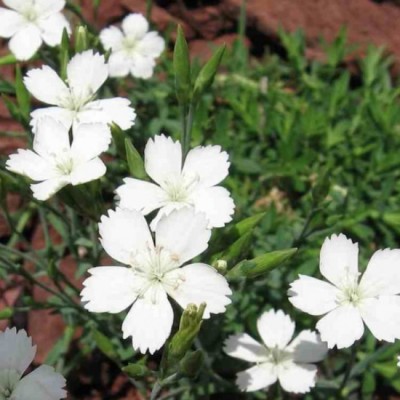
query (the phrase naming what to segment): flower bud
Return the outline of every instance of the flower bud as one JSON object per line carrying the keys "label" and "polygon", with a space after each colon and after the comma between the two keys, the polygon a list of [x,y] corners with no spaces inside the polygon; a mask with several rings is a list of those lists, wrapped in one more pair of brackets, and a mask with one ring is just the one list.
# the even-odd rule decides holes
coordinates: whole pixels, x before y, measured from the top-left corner
{"label": "flower bud", "polygon": [[200,350],[195,350],[197,351],[187,353],[183,359],[182,360],[180,365],[180,369],[183,374],[191,378],[195,378],[197,376],[201,369],[204,362],[204,355],[202,351]]}

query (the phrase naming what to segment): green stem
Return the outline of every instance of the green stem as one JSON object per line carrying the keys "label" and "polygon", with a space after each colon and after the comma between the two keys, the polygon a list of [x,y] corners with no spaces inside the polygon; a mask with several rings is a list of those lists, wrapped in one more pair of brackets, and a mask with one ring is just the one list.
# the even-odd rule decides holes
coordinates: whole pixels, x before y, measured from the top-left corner
{"label": "green stem", "polygon": [[146,17],[149,22],[151,19],[152,10],[153,2],[152,0],[146,0]]}
{"label": "green stem", "polygon": [[346,398],[349,397],[345,394],[343,394],[343,392],[350,377],[352,368],[354,364],[356,357],[356,344],[354,344],[351,349],[350,359],[349,360],[346,366],[346,370],[345,371],[342,382],[339,389],[339,393],[342,397]]}
{"label": "green stem", "polygon": [[189,151],[190,147],[192,130],[194,118],[195,105],[191,102],[188,107],[187,105],[182,106],[182,141],[183,157],[183,161],[185,160],[186,156]]}

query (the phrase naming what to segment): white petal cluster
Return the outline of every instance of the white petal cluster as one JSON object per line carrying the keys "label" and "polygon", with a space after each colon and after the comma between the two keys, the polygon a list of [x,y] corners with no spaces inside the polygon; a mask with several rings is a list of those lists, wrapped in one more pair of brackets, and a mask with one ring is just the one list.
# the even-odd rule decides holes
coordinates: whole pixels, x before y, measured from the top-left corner
{"label": "white petal cluster", "polygon": [[55,118],[67,128],[85,123],[100,123],[107,124],[114,123],[124,130],[129,129],[134,123],[136,115],[128,99],[119,97],[110,99],[96,100],[96,94],[108,77],[108,68],[103,55],[88,50],[73,57],[67,65],[67,78],[65,83],[53,69],[47,66],[29,71],[24,81],[29,92],[37,99],[52,106],[35,110],[31,114],[33,129],[36,133],[37,122],[42,118],[48,116]]}
{"label": "white petal cluster", "polygon": [[266,388],[278,381],[285,391],[295,393],[307,393],[315,384],[317,368],[313,363],[320,361],[324,358],[327,352],[327,345],[322,342],[316,333],[308,330],[303,331],[291,342],[295,328],[294,322],[285,314],[281,310],[277,311],[272,310],[262,314],[257,322],[257,330],[264,344],[259,343],[247,334],[237,334],[229,337],[225,343],[224,351],[230,356],[257,364],[244,371],[238,373],[236,383],[242,391],[252,392]]}
{"label": "white petal cluster", "polygon": [[208,222],[203,214],[195,213],[190,207],[173,212],[158,223],[155,233],[155,244],[144,216],[140,212],[117,208],[117,211],[110,211],[108,216],[103,216],[99,228],[103,247],[111,257],[126,266],[105,266],[89,269],[91,276],[83,282],[85,287],[81,294],[86,309],[92,312],[101,312],[118,313],[131,307],[123,323],[122,329],[124,338],[132,337],[133,347],[143,353],[147,351],[153,353],[163,345],[170,334],[173,321],[173,310],[168,297],[172,298],[183,308],[190,304],[200,305],[203,301],[207,304],[203,318],[209,318],[211,313],[222,313],[230,302],[229,296],[231,291],[225,278],[209,265],[198,263],[181,266],[201,253],[208,247],[211,231],[207,228]]}
{"label": "white petal cluster", "polygon": [[65,5],[65,0],[3,0],[3,2],[9,9],[0,7],[0,37],[6,38],[10,38],[9,45],[10,50],[18,60],[27,60],[31,58],[44,42],[51,47],[60,44],[64,28],[70,33],[70,26],[68,22],[61,12]]}
{"label": "white petal cluster", "polygon": [[378,340],[392,342],[396,339],[400,339],[400,250],[385,249],[375,252],[369,262],[365,272],[360,279],[358,267],[358,245],[354,243],[344,235],[339,234],[326,239],[321,249],[320,258],[320,272],[328,282],[314,278],[300,275],[299,279],[292,283],[289,293],[291,303],[296,307],[309,314],[319,316],[325,315],[318,322],[316,326],[321,335],[322,340],[328,343],[328,347],[346,348],[362,337],[364,330],[364,323]]}
{"label": "white petal cluster", "polygon": [[102,123],[82,124],[74,128],[72,144],[70,143],[69,130],[63,125],[52,118],[47,117],[42,119],[38,122],[36,135],[34,135],[33,150],[20,149],[17,153],[10,156],[6,164],[6,168],[11,171],[25,176],[39,183],[31,184],[34,197],[40,200],[47,200],[63,187],[69,184],[76,185],[88,182],[99,178],[105,174],[107,168],[98,156],[108,149],[111,139],[110,129]]}
{"label": "white petal cluster", "polygon": [[234,203],[228,191],[224,188],[216,185],[222,181],[228,174],[229,165],[228,154],[222,150],[220,146],[197,147],[189,151],[183,163],[181,144],[163,135],[158,135],[148,141],[145,150],[145,168],[147,173],[157,184],[127,177],[122,185],[115,191],[120,198],[120,207],[140,211],[146,215],[159,208],[158,216],[153,220],[151,227],[155,229],[159,220],[173,211],[185,207],[192,207],[197,211],[205,214],[209,222],[209,227],[223,227],[227,222],[231,221],[234,210]]}
{"label": "white petal cluster", "polygon": [[51,367],[43,365],[23,377],[25,371],[31,363],[36,353],[36,346],[32,346],[32,339],[28,337],[24,329],[17,332],[16,328],[10,329],[7,328],[4,332],[0,332],[0,400],[58,400],[66,398],[66,391],[63,389],[66,383],[64,377],[58,373]]}
{"label": "white petal cluster", "polygon": [[130,74],[137,78],[149,79],[153,74],[155,63],[155,59],[159,57],[165,48],[165,43],[163,38],[153,31],[149,32],[149,24],[142,14],[129,14],[122,22],[122,30],[114,26],[109,27],[103,30],[100,34],[100,39],[103,45],[106,50],[111,50],[111,54],[108,62],[109,68],[110,77],[124,77]]}

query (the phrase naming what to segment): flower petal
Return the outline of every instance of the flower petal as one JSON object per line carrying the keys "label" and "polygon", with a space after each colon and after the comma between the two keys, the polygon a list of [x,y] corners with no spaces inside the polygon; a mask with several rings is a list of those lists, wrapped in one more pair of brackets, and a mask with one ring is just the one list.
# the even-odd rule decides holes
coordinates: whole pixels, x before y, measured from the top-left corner
{"label": "flower petal", "polygon": [[70,181],[72,185],[77,185],[86,183],[100,178],[105,175],[106,171],[106,166],[100,158],[95,158],[91,160],[80,164],[74,167],[74,168],[70,175]]}
{"label": "flower petal", "polygon": [[109,73],[110,77],[124,77],[129,75],[132,63],[131,59],[127,57],[126,53],[123,51],[118,51],[111,54],[108,61]]}
{"label": "flower petal", "polygon": [[24,11],[29,4],[26,0],[3,0],[4,5],[5,5],[10,8],[19,12]]}
{"label": "flower petal", "polygon": [[227,223],[231,221],[233,213],[234,213],[235,205],[230,195],[229,191],[222,187],[218,186],[216,187],[210,187],[198,189],[192,196],[193,204],[196,210],[197,211],[205,213],[209,221],[209,225],[211,228],[218,227],[223,227]]}
{"label": "flower petal", "polygon": [[145,169],[149,176],[156,182],[161,185],[172,178],[180,177],[181,173],[182,159],[182,152],[180,143],[178,141],[174,142],[171,138],[163,135],[157,135],[152,139],[148,140],[145,150]]}
{"label": "flower petal", "polygon": [[400,293],[400,250],[398,249],[393,250],[389,249],[381,250],[374,253],[369,262],[366,270],[360,282],[360,290],[365,296],[372,297],[380,295],[395,295]]}
{"label": "flower petal", "polygon": [[329,283],[309,276],[299,275],[299,279],[291,283],[289,293],[289,301],[296,307],[304,312],[313,315],[323,315],[337,307],[336,297],[341,293],[336,287]]}
{"label": "flower petal", "polygon": [[51,367],[46,365],[43,365],[38,368],[23,378],[18,384],[12,394],[12,398],[18,399],[41,400],[58,400],[66,398],[67,392],[63,389],[66,384],[65,378]]}
{"label": "flower petal", "polygon": [[110,50],[116,51],[121,50],[124,38],[123,34],[120,29],[114,26],[112,26],[105,29],[103,29],[100,33],[100,39],[102,44],[106,51],[112,49]]}
{"label": "flower petal", "polygon": [[251,392],[266,388],[273,384],[277,381],[277,373],[276,368],[273,364],[269,363],[262,363],[248,369],[237,374],[237,378],[236,383],[241,391]]}
{"label": "flower petal", "polygon": [[161,207],[155,218],[151,221],[150,226],[151,229],[154,233],[157,229],[157,226],[160,221],[171,214],[172,212],[176,211],[189,207],[184,203],[172,202],[168,202],[165,206]]}
{"label": "flower petal", "polygon": [[400,339],[400,296],[380,296],[382,297],[366,299],[361,303],[360,310],[363,320],[374,336],[379,340],[384,340],[393,343],[396,339]]}
{"label": "flower petal", "polygon": [[149,28],[149,23],[143,15],[138,13],[127,15],[122,22],[122,28],[125,34],[130,37],[135,38],[142,38],[147,32]]}
{"label": "flower petal", "polygon": [[197,213],[191,208],[185,207],[172,213],[164,218],[157,224],[156,231],[156,243],[158,247],[163,247],[173,254],[178,258],[177,262],[181,265],[200,254],[207,249],[209,240],[211,235],[211,230],[207,228],[208,222],[204,215]]}
{"label": "flower petal", "polygon": [[295,325],[288,315],[284,314],[282,310],[274,311],[276,310],[271,310],[263,313],[257,320],[257,329],[265,345],[269,348],[277,347],[280,349],[284,349],[292,338],[294,333]]}
{"label": "flower petal", "polygon": [[146,215],[158,208],[160,208],[165,200],[165,193],[160,187],[152,183],[141,180],[130,178],[124,179],[124,184],[117,188],[115,192],[120,197],[119,206],[123,208],[136,210],[141,212]]}
{"label": "flower petal", "polygon": [[45,18],[41,18],[38,22],[39,27],[41,28],[43,41],[48,45],[53,47],[60,44],[62,39],[62,35],[65,28],[69,34],[71,31],[70,24],[63,14],[59,13],[56,13]]}
{"label": "flower petal", "polygon": [[33,148],[38,154],[53,164],[61,157],[69,153],[70,151],[69,134],[67,129],[59,122],[51,118],[43,118],[38,122],[37,131],[34,137]]}
{"label": "flower petal", "polygon": [[44,107],[46,108],[35,109],[31,114],[32,119],[30,123],[33,133],[36,133],[38,128],[38,124],[41,119],[48,117],[52,118],[64,125],[68,131],[71,127],[73,122],[74,116],[73,111],[66,109],[58,107]]}
{"label": "flower petal", "polygon": [[35,25],[30,24],[20,30],[12,36],[11,40],[9,42],[9,46],[10,50],[15,56],[17,60],[21,60],[23,61],[28,60],[35,54],[42,44],[42,40],[41,36],[40,31]]}
{"label": "flower petal", "polygon": [[13,36],[27,24],[25,19],[17,12],[0,7],[0,37],[6,38],[10,38]]}
{"label": "flower petal", "polygon": [[31,150],[19,149],[17,153],[10,156],[6,164],[6,168],[11,171],[28,177],[33,180],[40,181],[56,177],[58,174],[54,168],[52,164],[32,151]]}
{"label": "flower petal", "polygon": [[359,310],[355,307],[351,305],[343,305],[330,312],[320,320],[318,322],[316,326],[317,330],[320,332],[322,341],[327,342],[328,348],[332,348],[336,345],[338,349],[350,347],[356,340],[361,338],[364,332],[364,327]]}
{"label": "flower petal", "polygon": [[118,207],[115,211],[109,209],[108,216],[103,215],[99,224],[100,240],[105,251],[116,260],[125,264],[130,264],[133,260],[135,253],[153,246],[153,240],[146,221],[141,213],[133,210],[125,210]]}
{"label": "flower petal", "polygon": [[147,32],[137,45],[137,49],[140,54],[146,57],[155,58],[159,57],[165,48],[165,40],[156,32]]}
{"label": "flower petal", "polygon": [[[103,55],[93,52],[93,50],[88,50],[77,54],[69,61],[67,68],[67,75],[69,86],[73,94],[73,97],[83,103],[89,101],[104,83],[108,76],[108,68]],[[96,121],[87,121],[90,122],[98,122]]]}
{"label": "flower petal", "polygon": [[224,352],[230,356],[250,362],[259,363],[267,360],[269,353],[266,348],[255,340],[249,335],[244,333],[240,333],[228,337],[224,344]]}
{"label": "flower petal", "polygon": [[118,313],[124,310],[134,303],[138,295],[138,290],[142,283],[141,279],[137,277],[131,268],[112,266],[102,267],[91,268],[88,272],[92,275],[83,282],[84,288],[81,293],[81,298],[82,302],[86,302],[85,308],[92,312],[101,312]]}
{"label": "flower petal", "polygon": [[15,327],[11,329],[7,328],[4,332],[0,332],[0,369],[16,370],[21,376],[33,360],[36,353],[36,346],[32,345],[32,340],[27,334],[25,330],[19,330],[18,333]]}
{"label": "flower petal", "polygon": [[292,341],[288,347],[288,351],[293,352],[293,358],[294,362],[299,363],[312,363],[322,361],[325,357],[328,351],[326,343],[322,342],[319,335],[315,332],[308,330],[304,330]]}
{"label": "flower petal", "polygon": [[103,152],[107,151],[111,142],[111,134],[109,126],[99,123],[94,123],[92,124],[81,124],[73,131],[74,135],[73,142],[71,146],[71,153],[75,161],[88,161],[96,157],[100,156]]}
{"label": "flower petal", "polygon": [[38,15],[45,17],[55,13],[59,13],[65,6],[66,1],[64,0],[36,0],[33,2],[36,11]]}
{"label": "flower petal", "polygon": [[280,369],[278,375],[279,380],[280,384],[285,391],[293,393],[305,393],[309,392],[311,388],[315,386],[317,370],[316,366],[309,364],[299,364],[291,363],[285,368]]}
{"label": "flower petal", "polygon": [[38,200],[44,201],[47,200],[65,186],[69,184],[69,180],[64,177],[59,177],[55,178],[49,179],[40,183],[35,184],[31,184],[30,187],[33,193],[33,197],[34,197]]}
{"label": "flower petal", "polygon": [[133,57],[132,57],[130,69],[132,76],[143,79],[148,79],[152,77],[155,65],[156,65],[154,59],[149,57],[144,57],[138,53]]}
{"label": "flower petal", "polygon": [[200,180],[200,184],[205,187],[210,187],[219,183],[227,177],[230,164],[228,160],[230,155],[222,150],[220,146],[207,146],[205,147],[201,146],[190,150],[186,158],[183,169],[183,173],[191,175],[198,176]]}
{"label": "flower petal", "polygon": [[109,99],[99,100],[88,103],[82,111],[78,115],[78,123],[94,123],[98,122],[106,124],[114,123],[124,130],[128,129],[133,126],[136,118],[136,114],[134,109],[129,105],[131,104],[129,100],[124,98],[113,98]]}
{"label": "flower petal", "polygon": [[[216,314],[225,312],[226,308],[231,302],[229,298],[232,292],[225,278],[213,268],[205,264],[196,263],[172,271],[166,276],[177,278],[182,282],[179,286],[165,287],[169,295],[184,309],[191,303],[198,306],[202,303],[206,303],[206,307],[203,318],[209,318],[211,313]],[[171,280],[176,281],[176,279]]]}
{"label": "flower petal", "polygon": [[336,286],[340,287],[344,283],[348,283],[349,279],[358,279],[358,244],[354,243],[343,234],[333,235],[329,238],[326,238],[321,249],[320,256],[320,271],[325,278]]}
{"label": "flower petal", "polygon": [[[61,105],[65,99],[69,97],[69,93],[68,89],[64,83],[53,69],[47,66],[42,66],[44,67],[35,69],[29,71],[24,79],[24,83],[28,91],[37,99],[45,103],[53,105]],[[35,114],[38,110],[32,113],[32,118]]]}
{"label": "flower petal", "polygon": [[122,327],[124,339],[132,335],[132,344],[134,349],[144,353],[148,350],[152,354],[157,350],[161,348],[170,335],[173,321],[173,311],[166,294],[161,286],[154,286],[147,291],[145,296],[137,299],[125,319]]}

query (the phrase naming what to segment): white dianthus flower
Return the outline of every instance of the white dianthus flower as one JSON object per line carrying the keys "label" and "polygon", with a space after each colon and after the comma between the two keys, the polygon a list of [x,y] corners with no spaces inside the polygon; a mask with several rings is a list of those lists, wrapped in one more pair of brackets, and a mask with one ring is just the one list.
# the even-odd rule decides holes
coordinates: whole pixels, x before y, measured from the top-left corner
{"label": "white dianthus flower", "polygon": [[122,22],[122,30],[114,26],[109,27],[101,31],[100,38],[103,45],[106,50],[111,50],[111,54],[108,62],[110,75],[112,77],[124,77],[130,74],[135,77],[140,78],[147,79],[152,76],[155,65],[155,59],[159,57],[165,47],[164,39],[154,31],[149,31],[149,26],[148,22],[142,14],[129,14]]}
{"label": "white dianthus flower", "polygon": [[31,363],[36,353],[36,346],[32,345],[32,340],[23,329],[17,332],[16,328],[10,329],[7,328],[4,332],[0,332],[0,400],[58,400],[66,398],[66,391],[63,389],[66,383],[64,377],[60,374],[54,371],[52,367],[45,365],[40,366],[32,372],[22,377],[25,371]]}
{"label": "white dianthus flower", "polygon": [[234,209],[234,203],[227,189],[217,185],[227,176],[229,167],[228,154],[222,150],[220,146],[197,147],[189,151],[183,164],[181,144],[163,135],[159,135],[148,141],[145,150],[145,169],[147,173],[157,184],[127,177],[123,185],[116,189],[116,193],[120,199],[120,207],[137,210],[146,215],[155,210],[160,209],[157,216],[153,221],[151,226],[154,231],[159,220],[173,211],[185,207],[191,207],[207,216],[210,228],[217,227],[222,227],[231,220]]}
{"label": "white dianthus flower", "polygon": [[358,244],[354,243],[344,235],[340,234],[331,236],[325,240],[320,253],[320,272],[329,282],[324,281],[311,277],[300,275],[299,279],[292,283],[289,290],[290,302],[299,309],[309,314],[318,316],[325,315],[318,322],[316,326],[321,335],[322,340],[327,342],[329,348],[344,348],[349,347],[357,340],[361,338],[364,332],[364,323],[378,340],[393,342],[400,337],[400,250],[385,249],[375,252],[369,262],[365,272],[360,279],[358,268]]}
{"label": "white dianthus flower", "polygon": [[25,176],[39,183],[31,184],[33,196],[39,200],[46,200],[68,184],[76,185],[85,183],[99,178],[105,174],[106,167],[99,157],[101,153],[107,150],[111,141],[110,129],[105,124],[83,124],[75,128],[72,144],[70,145],[69,130],[59,122],[51,118],[43,118],[38,123],[37,132],[34,137],[33,150],[21,149],[15,154],[11,155],[6,164],[6,168],[11,171]]}
{"label": "white dianthus flower", "polygon": [[6,38],[10,38],[9,47],[11,51],[18,60],[27,60],[31,58],[41,46],[43,42],[50,46],[55,46],[61,43],[63,30],[66,29],[70,34],[70,27],[69,23],[60,11],[65,7],[65,0],[3,0],[3,3],[11,9],[8,9],[0,7],[0,37]]}
{"label": "white dianthus flower", "polygon": [[84,281],[84,288],[81,294],[86,309],[92,312],[101,312],[118,313],[131,307],[123,323],[122,328],[124,338],[132,337],[132,346],[144,354],[147,350],[152,354],[163,345],[169,336],[173,322],[173,310],[168,295],[184,308],[191,304],[199,305],[204,302],[206,306],[203,318],[209,318],[211,313],[222,313],[230,302],[229,296],[231,291],[225,278],[210,266],[202,263],[190,264],[182,267],[183,264],[202,253],[207,248],[211,233],[207,226],[207,220],[203,214],[195,214],[193,210],[188,208],[173,212],[158,223],[155,235],[155,245],[145,218],[141,213],[117,208],[117,211],[109,211],[109,216],[103,216],[99,227],[102,246],[111,257],[128,267],[106,266],[89,269],[91,276]]}
{"label": "white dianthus flower", "polygon": [[321,361],[327,353],[327,345],[322,342],[316,333],[308,330],[303,331],[291,342],[295,328],[294,322],[285,314],[281,310],[277,311],[272,310],[262,314],[257,323],[257,328],[263,342],[261,344],[245,333],[230,336],[225,343],[224,351],[230,356],[257,364],[249,369],[238,373],[236,383],[242,391],[252,392],[266,388],[278,381],[285,391],[295,393],[306,393],[314,386],[317,372],[317,368],[313,363]]}
{"label": "white dianthus flower", "polygon": [[108,68],[103,56],[90,50],[73,56],[67,66],[67,78],[65,83],[53,69],[47,66],[29,71],[23,80],[28,90],[34,97],[43,102],[54,106],[35,110],[31,114],[32,119],[31,124],[36,132],[37,121],[46,116],[54,117],[68,128],[84,123],[102,123],[107,124],[114,123],[124,130],[129,129],[134,123],[136,115],[128,99],[118,97],[109,99],[95,100],[96,94],[108,77]]}

